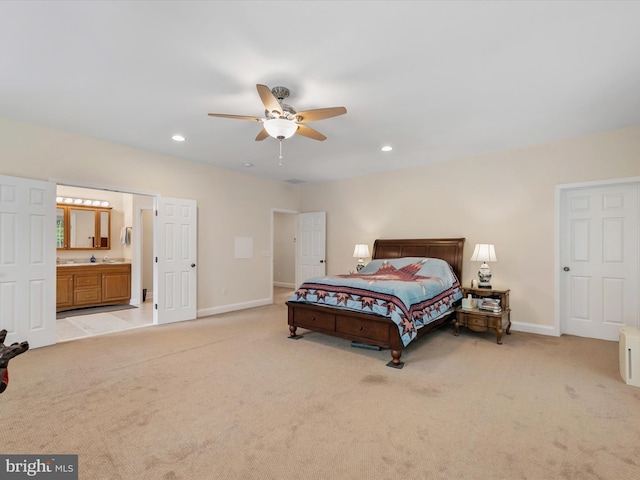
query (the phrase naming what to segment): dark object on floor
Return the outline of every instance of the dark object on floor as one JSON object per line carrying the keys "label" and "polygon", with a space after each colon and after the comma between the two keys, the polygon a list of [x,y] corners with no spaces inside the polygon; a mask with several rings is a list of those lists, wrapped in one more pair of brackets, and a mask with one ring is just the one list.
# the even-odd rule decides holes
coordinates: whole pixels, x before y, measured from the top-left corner
{"label": "dark object on floor", "polygon": [[3,345],[8,331],[4,329],[0,331],[0,394],[5,391],[9,383],[8,366],[9,361],[16,356],[21,354],[28,350],[29,346],[28,342],[15,343],[9,346]]}
{"label": "dark object on floor", "polygon": [[103,313],[139,308],[133,305],[111,305],[109,306],[102,306],[77,309],[65,311],[57,312],[56,317],[57,319],[61,319],[78,316],[96,314]]}
{"label": "dark object on floor", "polygon": [[351,344],[352,347],[367,349],[379,351],[383,350],[382,349],[381,347],[364,343],[356,341],[352,341]]}

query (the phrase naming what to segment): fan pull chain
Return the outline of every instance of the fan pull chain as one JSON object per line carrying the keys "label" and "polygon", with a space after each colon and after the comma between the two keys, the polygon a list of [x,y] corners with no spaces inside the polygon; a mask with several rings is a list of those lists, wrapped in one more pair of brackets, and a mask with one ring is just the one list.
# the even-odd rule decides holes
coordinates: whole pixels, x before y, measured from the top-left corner
{"label": "fan pull chain", "polygon": [[282,166],[282,158],[283,160],[282,151],[282,139],[279,140],[280,145],[279,148],[280,148],[279,161],[278,166]]}

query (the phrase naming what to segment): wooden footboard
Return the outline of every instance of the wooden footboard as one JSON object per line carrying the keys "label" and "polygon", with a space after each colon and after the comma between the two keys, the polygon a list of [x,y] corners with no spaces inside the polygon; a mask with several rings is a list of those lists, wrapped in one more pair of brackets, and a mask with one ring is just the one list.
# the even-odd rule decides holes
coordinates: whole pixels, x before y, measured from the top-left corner
{"label": "wooden footboard", "polygon": [[[400,360],[404,346],[397,325],[388,318],[372,314],[347,311],[318,305],[293,302],[287,302],[290,337],[296,339],[302,337],[296,333],[298,327],[317,332],[323,333],[369,345],[377,346],[386,349],[390,349],[392,360],[386,365],[396,368],[402,368],[405,364]],[[456,315],[452,312],[417,330],[417,338],[447,323]]]}

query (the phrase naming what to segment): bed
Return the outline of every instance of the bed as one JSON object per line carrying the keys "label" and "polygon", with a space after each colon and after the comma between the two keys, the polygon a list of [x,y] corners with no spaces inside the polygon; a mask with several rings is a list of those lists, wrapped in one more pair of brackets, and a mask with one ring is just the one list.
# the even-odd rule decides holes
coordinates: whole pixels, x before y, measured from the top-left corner
{"label": "bed", "polygon": [[[398,312],[406,326],[396,322],[396,318],[373,311],[356,311],[348,308],[346,303],[336,299],[337,305],[329,305],[324,300],[321,286],[315,283],[319,277],[303,282],[286,304],[288,309],[289,338],[296,339],[303,338],[297,332],[298,328],[331,335],[353,341],[354,346],[369,348],[389,349],[392,357],[387,366],[401,369],[404,365],[401,359],[403,349],[411,342],[451,321],[455,316],[455,307],[462,295],[459,281],[462,276],[464,238],[435,239],[379,239],[374,242],[372,253],[372,262],[357,274],[329,276],[324,278],[345,277],[358,277],[363,280],[367,273],[383,271],[385,267],[414,273],[423,273],[422,265],[437,265],[439,269],[441,263],[424,259],[443,259],[456,276],[452,286],[438,296],[437,311],[431,311],[432,317],[422,321],[415,309]],[[357,296],[349,297],[363,300],[370,296],[360,290],[361,282],[354,291],[340,287],[342,291],[357,292]],[[393,311],[400,305],[395,300],[386,302],[387,306],[393,303]],[[429,310],[422,308],[421,314]],[[342,279],[335,279],[336,285]],[[412,317],[408,323],[405,317]]]}

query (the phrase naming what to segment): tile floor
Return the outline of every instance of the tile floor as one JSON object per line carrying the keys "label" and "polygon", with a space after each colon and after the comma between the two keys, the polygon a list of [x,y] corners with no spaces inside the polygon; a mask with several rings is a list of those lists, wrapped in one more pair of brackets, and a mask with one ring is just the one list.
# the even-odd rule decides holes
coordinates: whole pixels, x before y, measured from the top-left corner
{"label": "tile floor", "polygon": [[[61,342],[136,328],[144,327],[153,325],[153,301],[148,299],[137,308],[104,313],[57,319],[57,342]],[[293,288],[274,287],[273,295],[274,303],[284,303],[293,293]]]}
{"label": "tile floor", "polygon": [[58,319],[56,329],[57,342],[62,342],[86,337],[147,326],[153,325],[153,302],[147,298],[147,301],[139,305],[138,308],[122,310],[112,312],[89,315],[84,315]]}

